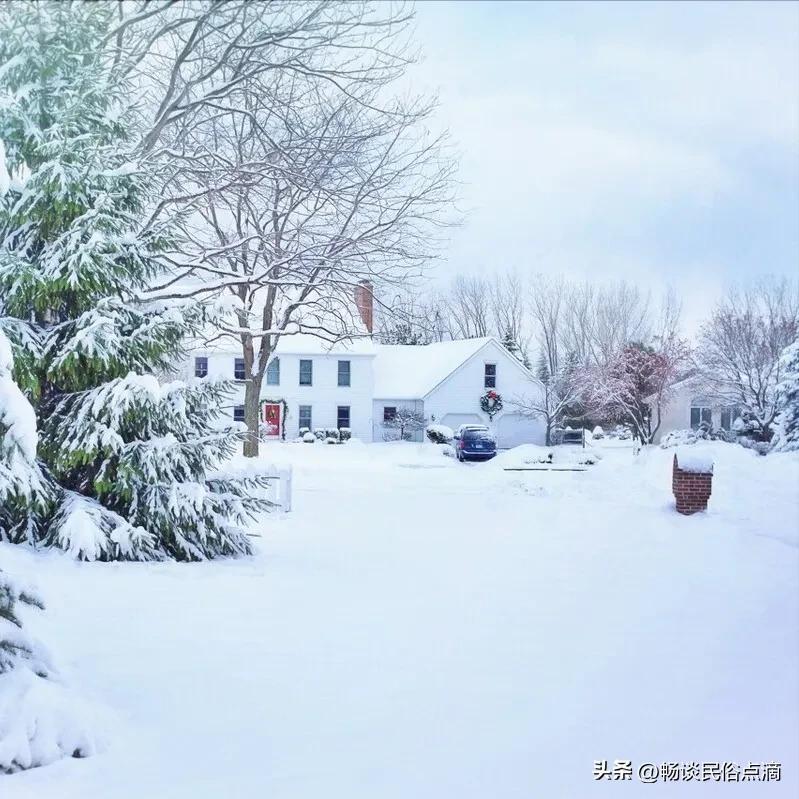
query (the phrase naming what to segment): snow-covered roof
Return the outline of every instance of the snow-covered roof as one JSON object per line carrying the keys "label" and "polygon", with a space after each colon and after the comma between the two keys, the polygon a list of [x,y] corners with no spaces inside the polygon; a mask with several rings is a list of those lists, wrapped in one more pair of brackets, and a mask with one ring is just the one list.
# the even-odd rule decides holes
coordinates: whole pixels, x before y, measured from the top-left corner
{"label": "snow-covered roof", "polygon": [[424,345],[378,345],[374,363],[375,397],[381,399],[419,399],[424,397],[461,365],[494,339],[488,337],[441,342]]}
{"label": "snow-covered roof", "polygon": [[[360,336],[350,339],[332,342],[308,333],[282,334],[274,351],[278,356],[291,354],[296,355],[352,355],[375,356],[377,347],[370,336]],[[199,341],[190,346],[191,350],[197,352],[209,352],[241,356],[241,344],[231,337],[225,337],[205,342]]]}

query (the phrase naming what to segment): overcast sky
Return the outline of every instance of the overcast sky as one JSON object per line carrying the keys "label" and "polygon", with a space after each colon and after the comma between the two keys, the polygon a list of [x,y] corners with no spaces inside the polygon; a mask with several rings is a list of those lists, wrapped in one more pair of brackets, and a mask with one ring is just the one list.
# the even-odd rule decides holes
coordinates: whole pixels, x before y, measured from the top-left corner
{"label": "overcast sky", "polygon": [[682,293],[690,328],[728,283],[771,272],[795,274],[799,268],[799,3],[585,3],[421,2],[417,4],[417,36],[425,58],[410,74],[416,90],[437,90],[441,105],[437,122],[449,128],[461,154],[462,206],[469,211],[464,225],[453,231],[441,275],[516,267],[520,270],[631,279],[657,288],[670,283]]}

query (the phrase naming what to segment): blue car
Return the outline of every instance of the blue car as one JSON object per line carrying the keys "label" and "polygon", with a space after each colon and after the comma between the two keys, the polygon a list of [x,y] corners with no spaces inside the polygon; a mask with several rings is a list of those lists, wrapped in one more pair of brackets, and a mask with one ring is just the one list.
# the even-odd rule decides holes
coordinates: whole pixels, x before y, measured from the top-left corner
{"label": "blue car", "polygon": [[474,460],[488,460],[496,456],[496,441],[487,427],[476,426],[465,426],[458,429],[453,440],[453,444],[459,461]]}

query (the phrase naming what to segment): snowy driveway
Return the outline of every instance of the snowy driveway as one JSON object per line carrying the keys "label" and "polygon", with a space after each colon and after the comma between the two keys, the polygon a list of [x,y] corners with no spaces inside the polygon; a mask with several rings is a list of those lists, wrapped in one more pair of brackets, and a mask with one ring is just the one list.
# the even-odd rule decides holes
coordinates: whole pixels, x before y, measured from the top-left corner
{"label": "snowy driveway", "polygon": [[[635,468],[629,452],[613,452],[587,473],[506,473],[493,464],[459,465],[415,447],[283,448],[295,462],[295,512],[266,524],[256,559],[203,565],[75,565],[58,556],[40,558],[41,584],[47,586],[51,610],[39,627],[61,655],[71,683],[114,711],[107,754],[87,760],[65,762],[2,780],[2,799],[223,799],[553,799],[595,796],[720,796],[785,797],[797,795],[799,562],[795,539],[794,463],[770,471],[739,447],[717,465],[716,494],[706,517],[680,518],[670,508],[669,453],[656,451]],[[595,759],[661,763],[665,761],[783,762],[781,783],[739,785],[674,783],[655,789],[636,782],[625,786],[591,779]]]}

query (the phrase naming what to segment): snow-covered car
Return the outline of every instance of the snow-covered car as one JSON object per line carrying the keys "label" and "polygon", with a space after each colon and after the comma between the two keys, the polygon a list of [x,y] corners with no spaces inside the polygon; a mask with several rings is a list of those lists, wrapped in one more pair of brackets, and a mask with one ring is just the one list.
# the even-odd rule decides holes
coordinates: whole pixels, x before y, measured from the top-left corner
{"label": "snow-covered car", "polygon": [[472,460],[489,460],[497,455],[496,440],[487,427],[475,425],[465,425],[458,429],[452,443],[455,449],[456,456],[459,461]]}

